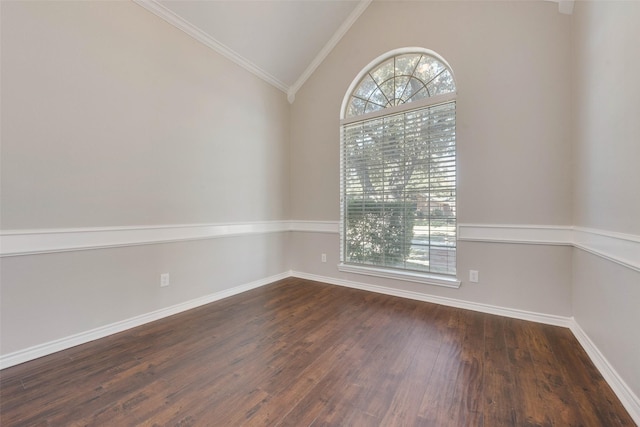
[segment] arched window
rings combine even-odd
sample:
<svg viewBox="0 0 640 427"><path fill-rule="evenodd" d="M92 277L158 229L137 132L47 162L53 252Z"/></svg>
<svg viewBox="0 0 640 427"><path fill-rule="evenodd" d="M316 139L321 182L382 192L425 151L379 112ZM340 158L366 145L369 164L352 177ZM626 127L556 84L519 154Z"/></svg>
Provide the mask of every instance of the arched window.
<svg viewBox="0 0 640 427"><path fill-rule="evenodd" d="M453 73L445 61L433 52L423 49L413 48L392 51L374 61L356 77L344 98L341 114L341 270L457 287L461 283L455 279L456 269L456 159L455 106L456 88Z"/></svg>

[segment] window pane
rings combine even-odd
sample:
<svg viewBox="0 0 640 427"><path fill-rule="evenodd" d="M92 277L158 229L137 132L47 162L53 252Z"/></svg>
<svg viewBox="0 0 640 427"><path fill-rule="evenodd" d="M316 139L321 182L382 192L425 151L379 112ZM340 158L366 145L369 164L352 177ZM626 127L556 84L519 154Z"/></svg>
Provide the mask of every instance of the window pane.
<svg viewBox="0 0 640 427"><path fill-rule="evenodd" d="M407 76L400 76L395 78L394 85L394 101L393 105L399 105L405 102L406 98L405 96L405 92L410 89L408 88L408 84L411 78Z"/></svg>
<svg viewBox="0 0 640 427"><path fill-rule="evenodd" d="M394 93L394 85L395 79L390 79L380 85L380 88L385 98L385 106L391 106L396 105L392 103L392 102L395 96Z"/></svg>
<svg viewBox="0 0 640 427"><path fill-rule="evenodd" d="M374 111L378 109L383 108L387 105L387 99L386 97L378 87L371 95L369 99L369 103L377 104L380 108L370 110L368 104L367 107L366 112L373 111Z"/></svg>
<svg viewBox="0 0 640 427"><path fill-rule="evenodd" d="M431 96L446 93L455 92L455 87L452 76L449 72L445 70L431 81L427 86Z"/></svg>
<svg viewBox="0 0 640 427"><path fill-rule="evenodd" d="M364 114L365 105L365 101L361 99L355 97L351 97L351 100L348 107L347 114L348 116L352 116Z"/></svg>
<svg viewBox="0 0 640 427"><path fill-rule="evenodd" d="M380 65L373 71L370 74L374 79L376 83L381 84L386 81L394 77L394 70L395 72L394 63L394 58L390 58L390 59L384 62Z"/></svg>
<svg viewBox="0 0 640 427"><path fill-rule="evenodd" d="M386 108L420 100L434 95L455 92L455 84L452 74L440 60L426 54L416 53L398 55L384 61L364 76L352 94L353 97L360 98L375 105L365 104L362 109L359 104L349 105L346 111L346 117L353 117Z"/></svg>
<svg viewBox="0 0 640 427"><path fill-rule="evenodd" d="M396 57L395 64L395 76L411 76L416 66L422 55L418 54L404 54Z"/></svg>
<svg viewBox="0 0 640 427"><path fill-rule="evenodd" d="M364 99L368 99L372 93L377 87L376 83L373 80L370 75L367 74L363 79L354 93L359 97Z"/></svg>
<svg viewBox="0 0 640 427"><path fill-rule="evenodd" d="M374 103L368 102L366 105L365 109L365 113L367 113L384 109L386 107Z"/></svg>
<svg viewBox="0 0 640 427"><path fill-rule="evenodd" d="M414 74L416 78L420 79L425 85L429 82L441 72L445 70L445 66L439 61L429 56L423 56L420 61L418 65Z"/></svg>
<svg viewBox="0 0 640 427"><path fill-rule="evenodd" d="M413 102L416 101L429 97L429 93L427 91L426 87L423 86L420 90L411 95L407 101Z"/></svg>

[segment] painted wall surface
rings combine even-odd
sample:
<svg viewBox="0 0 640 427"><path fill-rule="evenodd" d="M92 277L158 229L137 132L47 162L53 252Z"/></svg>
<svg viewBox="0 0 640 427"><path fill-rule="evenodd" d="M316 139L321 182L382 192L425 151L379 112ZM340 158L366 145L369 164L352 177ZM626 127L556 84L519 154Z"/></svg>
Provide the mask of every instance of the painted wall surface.
<svg viewBox="0 0 640 427"><path fill-rule="evenodd" d="M3 355L139 316L280 274L288 270L286 255L289 237L284 232L264 235L220 238L216 239L68 252L29 256L4 257L0 261L2 276L2 297L0 301L0 350ZM160 288L160 274L170 272L170 286Z"/></svg>
<svg viewBox="0 0 640 427"><path fill-rule="evenodd" d="M288 122L289 105L284 94L132 2L2 2L2 89L1 174L2 230L155 225L280 220L289 218ZM281 233L134 247L2 258L0 342L2 355L282 273L288 269L285 261L287 233ZM170 272L171 286L160 289L159 274Z"/></svg>
<svg viewBox="0 0 640 427"><path fill-rule="evenodd" d="M606 2L590 2L578 2L574 15L575 70L573 107L575 112L574 130L575 134L574 223L581 226L631 234L640 235L640 121L638 117L640 110L640 56L638 52L640 3L620 1Z"/></svg>
<svg viewBox="0 0 640 427"><path fill-rule="evenodd" d="M468 282L468 277L461 277L462 281L461 287L457 289L355 274L344 273L336 270L340 255L334 249L339 246L339 235L334 233L320 233L294 232L289 243L294 250L289 257L293 270L321 276L412 292L537 313L561 316L571 316L570 292L572 248L567 246L528 245L473 242L459 242L458 270L465 271L472 269L480 270L479 283ZM321 262L321 253L327 253L327 263Z"/></svg>
<svg viewBox="0 0 640 427"><path fill-rule="evenodd" d="M132 2L2 2L2 229L22 229L204 223L287 219L288 215L288 103L281 92Z"/></svg>
<svg viewBox="0 0 640 427"><path fill-rule="evenodd" d="M635 235L636 241L640 241L640 122L637 117L640 112L640 55L637 50L640 37L640 2L576 2L574 17L575 72L574 89L574 150L575 154L574 185L575 189L574 206L575 225ZM573 311L576 320L636 395L640 397L640 372L638 365L640 350L637 327L640 323L640 273L599 258L577 249L574 254Z"/></svg>
<svg viewBox="0 0 640 427"><path fill-rule="evenodd" d="M452 67L457 85L458 221L462 223L571 225L571 167L570 116L571 17L558 13L557 4L545 2L373 2L299 92L292 107L291 129L292 217L298 220L339 220L339 118L341 103L351 82L366 65L384 53L397 48L416 46L431 49L444 57ZM459 244L458 278L466 282L469 269L479 270L482 284L465 284L458 290L387 280L385 286L416 289L421 292L551 314L570 315L571 249L566 247L528 247L524 245ZM303 271L322 269L327 276L370 282L371 277L339 274L336 266L339 255L338 235L330 237L301 232L292 241L309 249L293 254L292 269ZM320 266L320 246L337 262ZM515 264L527 273L517 274L509 269ZM324 246L328 238L334 243Z"/></svg>

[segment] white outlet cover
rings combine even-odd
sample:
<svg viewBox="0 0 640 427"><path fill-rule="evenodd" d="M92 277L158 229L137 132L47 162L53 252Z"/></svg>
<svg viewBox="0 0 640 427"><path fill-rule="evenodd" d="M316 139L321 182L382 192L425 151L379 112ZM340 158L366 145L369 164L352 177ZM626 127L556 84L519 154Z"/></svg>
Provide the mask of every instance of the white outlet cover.
<svg viewBox="0 0 640 427"><path fill-rule="evenodd" d="M469 281L475 283L477 283L479 279L479 275L478 271L474 270L470 270L469 273Z"/></svg>
<svg viewBox="0 0 640 427"><path fill-rule="evenodd" d="M170 278L169 273L164 273L160 275L160 286L163 287L169 286L170 282Z"/></svg>

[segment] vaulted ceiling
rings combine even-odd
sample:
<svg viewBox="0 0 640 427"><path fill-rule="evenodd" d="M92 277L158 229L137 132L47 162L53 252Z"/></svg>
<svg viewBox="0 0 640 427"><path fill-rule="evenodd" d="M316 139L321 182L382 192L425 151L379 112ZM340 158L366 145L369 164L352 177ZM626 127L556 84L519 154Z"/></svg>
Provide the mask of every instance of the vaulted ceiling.
<svg viewBox="0 0 640 427"><path fill-rule="evenodd" d="M294 102L295 94L369 5L373 0L139 0L133 1L250 71L287 94L289 101ZM574 0L546 0L559 3L559 12L571 14Z"/></svg>
<svg viewBox="0 0 640 427"><path fill-rule="evenodd" d="M292 103L297 91L370 3L372 0L297 0L293 1L271 0L229 0L213 1L191 0L134 0L139 4L265 80L286 93Z"/></svg>

